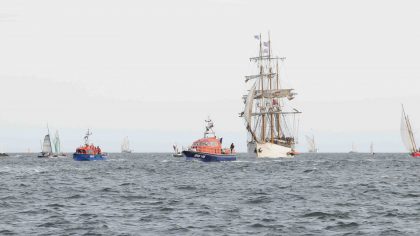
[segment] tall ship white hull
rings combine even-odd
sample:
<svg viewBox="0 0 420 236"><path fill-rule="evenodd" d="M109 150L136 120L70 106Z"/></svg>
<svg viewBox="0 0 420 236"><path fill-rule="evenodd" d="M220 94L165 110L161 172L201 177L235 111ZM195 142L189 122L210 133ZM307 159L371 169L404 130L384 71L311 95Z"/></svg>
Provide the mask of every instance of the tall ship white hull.
<svg viewBox="0 0 420 236"><path fill-rule="evenodd" d="M291 153L293 153L293 149L290 147L283 146L278 144L268 143L264 143L248 142L247 146L248 148L248 153L252 156L259 158L292 158L295 156Z"/></svg>

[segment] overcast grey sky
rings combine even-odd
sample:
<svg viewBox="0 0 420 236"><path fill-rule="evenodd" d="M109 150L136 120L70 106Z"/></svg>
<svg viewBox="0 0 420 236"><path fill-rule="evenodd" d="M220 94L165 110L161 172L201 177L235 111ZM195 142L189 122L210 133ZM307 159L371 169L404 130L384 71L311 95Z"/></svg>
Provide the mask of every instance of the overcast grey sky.
<svg viewBox="0 0 420 236"><path fill-rule="evenodd" d="M315 134L321 151L348 151L353 141L360 151L367 151L370 142L374 141L377 151L403 151L399 135L400 103L404 103L415 127L420 128L420 111L417 104L420 100L420 30L420 4L416 1L355 0L351 1L322 0L316 1L181 0L129 1L83 0L61 1L29 1L1 0L0 5L0 79L2 87L0 95L0 142L7 151L39 151L39 141L45 133L45 126L48 121L52 130L59 129L65 151L73 151L80 142L87 127L93 128L93 140L107 151L117 151L124 136L129 135L134 151L170 151L173 141L185 146L202 135L205 118L210 115L215 122L217 135L225 137L226 142L235 142L239 150L245 151L246 133L242 119L237 116L243 108L241 97L249 86L244 83L244 75L253 73L254 68L247 59L258 52L253 35L270 31L275 54L286 57L286 85L295 88L298 95L293 104L302 112L299 150L306 150L304 134Z"/></svg>

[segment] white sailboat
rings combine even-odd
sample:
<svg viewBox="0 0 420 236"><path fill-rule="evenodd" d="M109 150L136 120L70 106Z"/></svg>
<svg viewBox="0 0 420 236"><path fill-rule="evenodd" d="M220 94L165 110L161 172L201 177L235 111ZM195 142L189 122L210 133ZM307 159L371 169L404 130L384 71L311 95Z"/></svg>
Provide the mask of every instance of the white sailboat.
<svg viewBox="0 0 420 236"><path fill-rule="evenodd" d="M308 153L317 153L318 151L318 149L317 149L314 136L312 134L312 137L306 135L306 137L305 135L307 141L308 147Z"/></svg>
<svg viewBox="0 0 420 236"><path fill-rule="evenodd" d="M0 156L10 156L5 152L4 151L4 147L5 146L1 145Z"/></svg>
<svg viewBox="0 0 420 236"><path fill-rule="evenodd" d="M279 61L283 62L286 59L272 55L271 41L269 36L268 42L263 42L260 35L254 36L259 42L259 55L250 59L251 62L256 62L259 72L255 75L246 76L245 82L254 82L248 94L243 97L245 105L244 111L240 115L245 118L245 123L248 134L248 153L254 156L264 158L292 158L296 154L294 147L297 142L298 120L297 115L301 113L295 109L289 108L287 101L293 99L296 94L289 88L283 88L279 76Z"/></svg>
<svg viewBox="0 0 420 236"><path fill-rule="evenodd" d="M179 149L177 144L174 144L173 146L174 154L173 152L173 157L183 157L183 155L181 151Z"/></svg>
<svg viewBox="0 0 420 236"><path fill-rule="evenodd" d="M132 153L132 150L130 149L130 145L128 137L126 136L123 141L121 145L121 152L124 153Z"/></svg>
<svg viewBox="0 0 420 236"><path fill-rule="evenodd" d="M358 153L356 146L353 142L352 145L352 147L350 152L348 153Z"/></svg>
<svg viewBox="0 0 420 236"><path fill-rule="evenodd" d="M374 150L374 146L373 142L371 142L370 147L370 154L373 155L375 154Z"/></svg>
<svg viewBox="0 0 420 236"><path fill-rule="evenodd" d="M53 140L54 147L55 151L53 156L56 157L64 157L67 155L61 151L61 144L59 136L58 129L55 133L55 136Z"/></svg>
<svg viewBox="0 0 420 236"><path fill-rule="evenodd" d="M403 105L402 107L402 112L400 128L402 141L408 152L414 157L420 157L420 149L417 149L417 146L415 138L413 133L412 128L409 117L406 114Z"/></svg>
<svg viewBox="0 0 420 236"><path fill-rule="evenodd" d="M47 128L48 132L47 135L46 134L42 143L42 150L40 154L38 157L51 157L53 154L51 143L50 135L48 125Z"/></svg>

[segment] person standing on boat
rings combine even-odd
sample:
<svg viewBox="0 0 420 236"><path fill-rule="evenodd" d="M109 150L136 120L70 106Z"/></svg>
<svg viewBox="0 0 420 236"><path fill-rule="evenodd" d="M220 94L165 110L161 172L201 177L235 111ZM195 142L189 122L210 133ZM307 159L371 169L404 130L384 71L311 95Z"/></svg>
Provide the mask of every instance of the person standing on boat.
<svg viewBox="0 0 420 236"><path fill-rule="evenodd" d="M233 153L234 147L235 149L234 143L231 143L230 148L231 153Z"/></svg>

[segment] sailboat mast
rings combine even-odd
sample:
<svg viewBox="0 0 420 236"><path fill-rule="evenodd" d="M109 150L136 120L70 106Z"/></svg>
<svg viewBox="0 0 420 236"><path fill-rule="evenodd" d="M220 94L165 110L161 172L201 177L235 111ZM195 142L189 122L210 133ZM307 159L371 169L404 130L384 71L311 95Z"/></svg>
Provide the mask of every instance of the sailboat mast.
<svg viewBox="0 0 420 236"><path fill-rule="evenodd" d="M271 55L271 45L270 32L268 32L268 53L269 71L269 85L270 93L272 90L272 74ZM270 115L270 142L273 143L274 143L274 115L272 111L273 106L272 102L274 101L271 101L271 105L270 110L271 110Z"/></svg>
<svg viewBox="0 0 420 236"><path fill-rule="evenodd" d="M280 89L279 76L279 72L278 59L276 59L276 89L278 90ZM280 114L276 114L277 118L276 120L277 122L277 131L278 137L280 140L281 136L281 125L280 120L281 116ZM280 104L277 98L276 100L277 104L280 108Z"/></svg>
<svg viewBox="0 0 420 236"><path fill-rule="evenodd" d="M263 67L262 58L263 54L262 47L262 42L261 33L260 35L260 46L259 50L260 64L260 84L261 94L264 94L264 90ZM260 141L264 143L265 141L265 115L264 112L261 116L262 118L261 123L262 121L261 130L261 139ZM264 96L262 96L260 106L264 107Z"/></svg>

